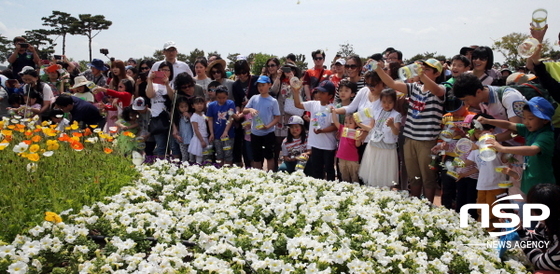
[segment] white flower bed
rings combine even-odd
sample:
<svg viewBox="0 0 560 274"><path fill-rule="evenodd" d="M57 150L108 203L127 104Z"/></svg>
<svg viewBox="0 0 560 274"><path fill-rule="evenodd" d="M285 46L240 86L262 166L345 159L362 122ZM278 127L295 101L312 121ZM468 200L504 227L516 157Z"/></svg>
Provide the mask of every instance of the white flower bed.
<svg viewBox="0 0 560 274"><path fill-rule="evenodd" d="M65 222L56 224L46 222L30 230L27 236L20 236L10 245L0 246L0 272L21 273L47 272L62 273L325 273L526 273L522 263L511 260L502 264L493 249L463 245L467 243L480 243L489 240L481 228L460 229L458 214L440 207L432 207L425 201L407 197L404 193L335 182L328 182L305 177L299 173L289 175L234 168L220 170L213 167L176 166L160 161L151 166L140 166L143 177L132 187L123 188L121 193L81 210L78 214L64 217ZM106 235L106 243L100 245L87 237L89 233ZM195 247L187 247L182 240L197 243ZM145 237L154 237L158 242L147 241Z"/></svg>

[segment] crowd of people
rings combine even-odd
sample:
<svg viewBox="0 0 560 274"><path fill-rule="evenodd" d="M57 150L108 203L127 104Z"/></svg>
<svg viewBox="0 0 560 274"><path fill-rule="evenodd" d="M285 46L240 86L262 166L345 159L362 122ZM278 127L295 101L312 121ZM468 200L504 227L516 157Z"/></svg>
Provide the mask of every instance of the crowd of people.
<svg viewBox="0 0 560 274"><path fill-rule="evenodd" d="M548 250L526 250L532 262L540 269L560 270L560 226L558 150L556 142L560 126L555 102L560 102L560 63L542 61L540 55L541 45L527 61L527 71L514 73L508 68L493 68L493 51L487 46L466 46L449 60L430 59L404 65L402 52L391 48L363 59L358 56L336 57L328 65L325 52L320 49L312 52L313 67L302 72L290 53L282 65L279 58L269 58L259 75L251 75L251 65L244 56L237 56L232 75L220 56L199 57L193 65L177 60L178 47L172 41L163 45L164 61L113 60L108 64L94 58L83 72L64 56L57 56L43 66L34 48L21 37L13 39L15 50L9 57L10 69L2 72L0 93L1 115L39 116L58 125L61 132L71 121L78 121L82 127L96 125L107 131L130 131L139 137L134 142L117 144L127 153L137 151L160 158L171 157L198 164L233 165L284 172L302 170L305 174L319 179L348 181L377 187L407 188L412 196L425 197L431 202L440 188L442 206L458 211L467 203L483 203L491 205L503 194L520 194L523 199L513 201L521 207L526 202L546 204L551 210L550 218L537 225L535 232L519 233L528 240L540 235L553 243ZM532 30L532 36L542 42L546 29ZM474 219L482 220L478 212L469 212ZM500 221L491 213L490 224ZM500 229L491 225L489 232Z"/></svg>

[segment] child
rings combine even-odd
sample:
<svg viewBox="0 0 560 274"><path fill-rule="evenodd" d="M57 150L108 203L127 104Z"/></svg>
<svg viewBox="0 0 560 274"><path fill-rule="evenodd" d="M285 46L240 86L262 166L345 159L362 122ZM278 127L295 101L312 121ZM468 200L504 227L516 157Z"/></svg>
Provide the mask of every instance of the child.
<svg viewBox="0 0 560 274"><path fill-rule="evenodd" d="M8 100L8 105L11 106L7 108L9 116L10 115L15 115L16 113L23 104L24 106L24 102L23 97L21 94L17 93L13 93L9 95Z"/></svg>
<svg viewBox="0 0 560 274"><path fill-rule="evenodd" d="M191 123L193 130L194 134L189 144L188 153L194 155L196 163L201 164L203 161L203 157L209 149L208 147L209 143L208 136L208 127L206 123L206 119L204 113L205 106L205 102L204 98L198 97L193 98L193 107L195 111L191 118Z"/></svg>
<svg viewBox="0 0 560 274"><path fill-rule="evenodd" d="M261 75L256 82L257 87L260 94L259 96L252 96L243 111L243 114L251 114L253 118L251 129L251 143L253 155L253 168L263 169L263 160L267 159L267 166L268 170L274 170L274 163L273 159L274 155L275 141L274 126L280 121L280 112L277 100L269 95L269 90L272 85L268 76Z"/></svg>
<svg viewBox="0 0 560 274"><path fill-rule="evenodd" d="M173 123L173 136L177 141L179 145L182 157L183 162L190 160L188 151L190 142L193 137L193 128L190 121L192 108L191 104L189 99L183 96L178 96L176 104L176 111L174 112Z"/></svg>
<svg viewBox="0 0 560 274"><path fill-rule="evenodd" d="M68 119L64 118L64 113L62 110L58 109L52 109L49 113L49 117L52 122L52 123L56 125L55 129L61 133L64 132L66 127L70 126L70 122Z"/></svg>
<svg viewBox="0 0 560 274"><path fill-rule="evenodd" d="M132 132L135 136L138 132L139 123L138 125L138 113L129 106L124 108L121 114L121 118L116 123L121 133L117 139L117 147L120 152L126 155L130 153L136 149L136 139L126 135L125 136L124 132Z"/></svg>
<svg viewBox="0 0 560 274"><path fill-rule="evenodd" d="M279 171L285 171L291 173L295 171L298 161L298 157L304 157L307 159L309 156L309 152L307 152L307 144L306 135L304 127L304 122L302 118L295 115L291 116L287 124L289 128L287 137L283 141L281 147L282 147L283 163L279 166Z"/></svg>
<svg viewBox="0 0 560 274"><path fill-rule="evenodd" d="M75 83L73 87L72 85L73 96L75 96L83 100L92 103L96 102L93 94L89 88L93 83L92 82L87 80L84 76L78 76L73 79Z"/></svg>
<svg viewBox="0 0 560 274"><path fill-rule="evenodd" d="M146 101L143 97L139 97L134 100L132 106L131 104L132 109L138 113L138 117L137 121L139 125L138 127L138 131L137 135L139 139L138 149L143 152L150 153L150 155L153 155L153 148L155 147L155 143L152 139L150 142L149 124L151 117L151 111L146 105Z"/></svg>
<svg viewBox="0 0 560 274"><path fill-rule="evenodd" d="M477 183L477 203L482 204L487 204L492 207L493 203L497 200L496 196L507 192L507 188L500 188L498 185L506 180L506 175L500 172L496 172L496 167L502 166L501 153L498 153L494 159L490 161L484 161L480 156L480 149L476 149L471 151L464 165L468 166L474 164L479 171L479 175ZM485 124L482 129L475 128L473 136L477 140L484 134L493 134L495 127L489 124ZM499 231L499 229L493 227L492 223L498 223L499 219L490 212L489 218L490 222L489 232L494 231ZM474 120L481 119L485 121L486 120L482 118L493 119L492 115L484 114L478 114L472 119ZM483 141L477 141L476 145L480 147ZM482 215L478 212L479 217L478 221L481 221Z"/></svg>
<svg viewBox="0 0 560 274"><path fill-rule="evenodd" d="M341 108L341 107L350 105L350 104L355 97L357 93L357 84L353 82L351 82L347 79L344 79L339 82L338 89L338 93L340 101L340 102L336 104L336 108ZM340 124L344 124L345 118L345 116L339 116L339 122Z"/></svg>
<svg viewBox="0 0 560 274"><path fill-rule="evenodd" d="M373 113L373 120L369 126L361 124L359 125L370 130L368 146L365 151L359 171L359 175L366 185L370 186L383 187L383 186L392 187L398 182L398 167L397 144L401 123L401 114L394 109L397 99L397 95L394 89L385 89L380 93L381 109Z"/></svg>
<svg viewBox="0 0 560 274"><path fill-rule="evenodd" d="M419 197L423 194L432 203L438 186L437 181L437 173L429 168L431 160L431 148L436 145L438 136L441 130L441 119L444 113L443 106L446 91L444 86L436 84L435 80L439 77L443 69L441 63L435 59L429 59L423 62L422 68L419 72L419 78L423 84L415 83L404 83L395 81L383 71L383 63L380 63L375 70L380 78L388 87L407 94L408 98L408 110L404 127L403 134L405 138L404 146L404 161L407 173L410 192L411 196Z"/></svg>
<svg viewBox="0 0 560 274"><path fill-rule="evenodd" d="M519 135L525 137L526 142L524 146L503 146L495 141L488 141L497 152L516 154L524 156L523 171L521 183L521 191L526 194L534 186L540 183L555 183L555 180L552 167L552 158L554 146L554 133L550 123L555 111L554 107L547 100L542 97L533 97L528 102L522 101L518 101L514 102L514 110L517 115L523 117L523 124L518 124L503 120L479 118L479 121L483 124L488 124L512 131L516 131Z"/></svg>
<svg viewBox="0 0 560 274"><path fill-rule="evenodd" d="M462 129L467 116L470 118L468 126L475 115L475 113L469 111L467 105L463 104L463 102L454 96L447 96L444 106L446 113L442 118L442 122L443 129L440 135L441 142L436 145L432 148L432 152L435 156L441 152L439 151L445 151L444 162L446 164L440 177L442 186L442 190L441 201L442 205L449 209L455 209L454 202L457 198L458 194L457 189L457 178L454 178L447 173L446 167L453 163L455 157L460 156L455 151L455 146L458 140L464 137L466 134ZM471 189L471 193L476 191L476 187L475 189ZM474 183L469 186L475 187ZM466 193L462 193L461 194L466 195Z"/></svg>
<svg viewBox="0 0 560 274"><path fill-rule="evenodd" d="M208 84L207 95L208 100L207 101L208 105L216 100L216 88L221 85L221 83L217 81L213 81Z"/></svg>
<svg viewBox="0 0 560 274"><path fill-rule="evenodd" d="M359 183L358 172L360 165L358 161L359 158L357 146L361 144L356 138L356 130L357 126L352 115L346 115L343 126L339 121L338 116L333 110L332 115L332 119L334 124L338 130L340 135L340 140L338 149L336 155L338 162L338 167L340 171L340 178L344 181L354 183ZM341 96L341 101L343 96Z"/></svg>
<svg viewBox="0 0 560 274"><path fill-rule="evenodd" d="M251 136L251 126L253 118L251 114L247 114L245 115L241 114L244 120L241 124L243 135L242 151L243 161L246 168L248 168L252 167L253 157L252 158Z"/></svg>
<svg viewBox="0 0 560 274"><path fill-rule="evenodd" d="M227 87L221 85L215 88L215 101L209 103L207 115L210 132L209 140L213 142L216 154L216 162L231 166L233 163L233 148L235 133L233 125L233 121L237 116L235 113L235 104L232 100L228 100L228 92Z"/></svg>
<svg viewBox="0 0 560 274"><path fill-rule="evenodd" d="M451 61L452 61L450 69L452 77L446 81L443 85L451 89L455 81L455 78L464 73L468 71L469 71L470 66L470 62L468 58L462 55L456 55L452 57Z"/></svg>
<svg viewBox="0 0 560 274"><path fill-rule="evenodd" d="M29 90L29 92L23 95L23 100L24 106L22 106L17 109L13 109L11 110L15 110L18 115L20 115L25 118L30 118L39 113L42 107L43 101L42 97L40 93L34 90Z"/></svg>
<svg viewBox="0 0 560 274"><path fill-rule="evenodd" d="M308 101L302 103L300 97L294 95L295 107L311 112L308 144L308 148L311 148L310 170L314 178L321 179L325 179L326 172L326 179L330 181L335 179L334 161L336 148L336 127L332 122L330 101L334 98L335 92L335 85L330 81L324 80L313 90L317 92L315 97L320 100Z"/></svg>

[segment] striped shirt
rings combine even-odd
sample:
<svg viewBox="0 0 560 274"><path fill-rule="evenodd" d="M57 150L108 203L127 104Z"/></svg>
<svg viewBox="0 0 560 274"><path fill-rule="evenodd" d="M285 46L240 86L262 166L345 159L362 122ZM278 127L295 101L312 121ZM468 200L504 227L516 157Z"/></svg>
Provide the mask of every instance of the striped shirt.
<svg viewBox="0 0 560 274"><path fill-rule="evenodd" d="M409 105L404 130L404 136L414 140L423 141L436 140L441 130L441 125L442 117L444 113L443 106L444 99L436 96L429 91L422 91L422 85L415 83L412 84L408 83L407 88L409 103Z"/></svg>
<svg viewBox="0 0 560 274"><path fill-rule="evenodd" d="M557 235L553 235L553 239L549 239L546 232L546 228L543 223L539 223L533 232L529 232L524 230L518 232L522 242L539 241L548 241L549 243L546 248L542 249L530 246L522 249L535 268L539 270L560 270L560 243Z"/></svg>

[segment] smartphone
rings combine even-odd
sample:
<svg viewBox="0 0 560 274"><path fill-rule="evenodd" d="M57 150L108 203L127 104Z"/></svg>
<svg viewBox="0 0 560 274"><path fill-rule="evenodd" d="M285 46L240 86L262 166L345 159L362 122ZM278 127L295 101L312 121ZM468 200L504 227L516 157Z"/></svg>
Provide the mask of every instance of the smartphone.
<svg viewBox="0 0 560 274"><path fill-rule="evenodd" d="M20 47L23 48L28 48L29 46L29 44L27 43L19 43Z"/></svg>
<svg viewBox="0 0 560 274"><path fill-rule="evenodd" d="M54 55L54 58L57 60L62 60L62 56L60 55Z"/></svg>
<svg viewBox="0 0 560 274"><path fill-rule="evenodd" d="M154 71L153 73L155 74L155 78L153 79L153 83L160 84L164 84L163 79L165 77L165 73L162 71Z"/></svg>
<svg viewBox="0 0 560 274"><path fill-rule="evenodd" d="M288 73L292 71L291 68L292 67L282 67L282 71L285 73Z"/></svg>

